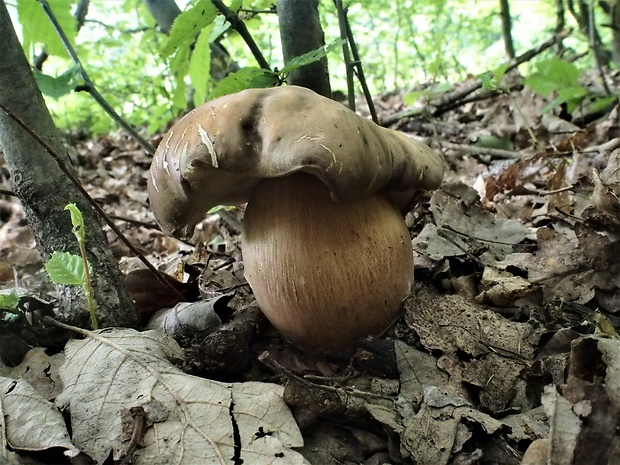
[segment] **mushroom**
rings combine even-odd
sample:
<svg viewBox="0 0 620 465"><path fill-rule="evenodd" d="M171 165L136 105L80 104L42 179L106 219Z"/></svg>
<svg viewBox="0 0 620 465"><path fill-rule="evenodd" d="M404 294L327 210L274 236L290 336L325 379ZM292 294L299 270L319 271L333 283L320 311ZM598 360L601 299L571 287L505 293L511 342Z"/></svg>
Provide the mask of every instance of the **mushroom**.
<svg viewBox="0 0 620 465"><path fill-rule="evenodd" d="M209 209L218 205L237 205L247 202L242 245L245 274L259 306L270 321L290 342L305 350L324 353L340 353L354 348L360 338L381 333L399 316L402 302L413 284L413 255L410 237L402 215L413 207L423 192L438 188L443 178L443 161L436 152L399 132L380 127L337 103L304 88L288 86L268 89L252 89L215 99L195 109L180 120L163 138L152 162L148 184L150 201L156 219L166 233L187 237Z"/></svg>

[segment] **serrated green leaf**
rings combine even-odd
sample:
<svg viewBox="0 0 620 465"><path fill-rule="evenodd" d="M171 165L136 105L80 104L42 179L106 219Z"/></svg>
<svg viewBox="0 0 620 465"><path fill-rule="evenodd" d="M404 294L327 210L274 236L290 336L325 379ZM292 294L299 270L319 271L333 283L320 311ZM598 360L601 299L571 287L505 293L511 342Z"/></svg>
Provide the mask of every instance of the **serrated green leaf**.
<svg viewBox="0 0 620 465"><path fill-rule="evenodd" d="M176 114L187 106L187 86L184 80L177 80L177 84L173 91L172 96L172 101L173 113Z"/></svg>
<svg viewBox="0 0 620 465"><path fill-rule="evenodd" d="M236 209L236 207L234 206L220 205L213 207L207 211L207 214L214 214L221 210L232 211Z"/></svg>
<svg viewBox="0 0 620 465"><path fill-rule="evenodd" d="M70 285L84 285L86 277L82 259L79 255L72 254L68 252L61 252L55 251L49 260L44 265L47 273L51 280L57 284Z"/></svg>
<svg viewBox="0 0 620 465"><path fill-rule="evenodd" d="M493 72L492 80L498 85L502 78L505 74L509 66L509 63L505 63L497 67Z"/></svg>
<svg viewBox="0 0 620 465"><path fill-rule="evenodd" d="M536 92L545 97L554 91L561 91L562 89L580 87L578 81L580 72L574 64L558 58L552 58L540 61L536 65L537 71L525 78L524 84Z"/></svg>
<svg viewBox="0 0 620 465"><path fill-rule="evenodd" d="M342 39L338 39L326 47L321 47L289 60L284 66L281 71L282 74L287 74L303 66L319 61L329 53L338 47L342 46L346 41Z"/></svg>
<svg viewBox="0 0 620 465"><path fill-rule="evenodd" d="M15 309L19 305L20 297L15 291L11 290L10 292L4 292L0 293L0 309Z"/></svg>
<svg viewBox="0 0 620 465"><path fill-rule="evenodd" d="M556 83L549 80L544 76L540 74L534 74L527 76L524 80L524 85L528 87L537 93L546 98L550 93L554 91L556 87Z"/></svg>
<svg viewBox="0 0 620 465"><path fill-rule="evenodd" d="M189 73L190 79L195 90L194 95L194 102L196 106L200 105L206 100L207 90L207 85L210 79L211 54L210 43L210 37L213 24L202 29L197 39L190 59L189 68Z"/></svg>
<svg viewBox="0 0 620 465"><path fill-rule="evenodd" d="M414 105L421 96L425 95L426 94L422 91L415 91L407 93L403 96L403 100L406 105L410 106Z"/></svg>
<svg viewBox="0 0 620 465"><path fill-rule="evenodd" d="M79 66L74 66L56 77L45 74L36 69L33 69L33 74L41 92L46 95L53 98L58 98L71 93L79 81Z"/></svg>
<svg viewBox="0 0 620 465"><path fill-rule="evenodd" d="M480 80L482 85L482 89L486 90L493 89L494 87L491 74L488 72L484 72L486 73L483 73L478 76Z"/></svg>
<svg viewBox="0 0 620 465"><path fill-rule="evenodd" d="M34 0L17 0L17 9L19 21L22 27L23 45L25 51L28 57L30 55L32 46L37 43L44 45L48 54L56 56L66 56L67 54L62 43L39 2ZM75 37L77 32L76 21L71 12L72 7L75 2L66 0L48 0L50 7L63 30L67 36L71 44L75 44Z"/></svg>
<svg viewBox="0 0 620 465"><path fill-rule="evenodd" d="M238 11L241 7L243 3L243 0L234 0L230 3L229 8L230 10L236 13L238 12Z"/></svg>
<svg viewBox="0 0 620 465"><path fill-rule="evenodd" d="M209 95L209 100L225 95L235 93L250 88L264 88L273 87L278 81L278 76L269 71L253 67L243 68L236 72L230 74L216 85Z"/></svg>
<svg viewBox="0 0 620 465"><path fill-rule="evenodd" d="M169 65L171 72L176 76L186 76L189 66L189 62L190 52L189 48L184 48L178 50L170 60Z"/></svg>
<svg viewBox="0 0 620 465"><path fill-rule="evenodd" d="M208 0L199 0L194 6L178 15L172 26L169 37L161 52L163 57L169 57L178 50L184 48L188 48L194 41L197 34L206 26L212 24L218 14L218 10L212 2Z"/></svg>
<svg viewBox="0 0 620 465"><path fill-rule="evenodd" d="M71 216L71 220L73 228L73 232L77 239L80 244L84 243L85 237L85 227L83 217L81 212L74 203L72 203L65 206L65 210L69 211Z"/></svg>
<svg viewBox="0 0 620 465"><path fill-rule="evenodd" d="M620 103L620 97L617 95L613 96L605 97L595 99L590 105L590 112L597 112L606 108L614 103Z"/></svg>

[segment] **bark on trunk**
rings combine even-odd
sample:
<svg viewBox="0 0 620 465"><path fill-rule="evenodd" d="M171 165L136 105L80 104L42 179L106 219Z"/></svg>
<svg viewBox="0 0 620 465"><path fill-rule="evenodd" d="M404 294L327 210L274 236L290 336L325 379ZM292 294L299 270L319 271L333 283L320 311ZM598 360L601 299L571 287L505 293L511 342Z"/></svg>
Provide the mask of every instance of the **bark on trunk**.
<svg viewBox="0 0 620 465"><path fill-rule="evenodd" d="M324 34L321 27L318 11L318 0L277 0L277 8L284 59L285 63L291 59L318 48L324 46ZM324 58L319 61L300 68L290 73L287 80L288 84L306 87L326 97L331 98L327 58Z"/></svg>
<svg viewBox="0 0 620 465"><path fill-rule="evenodd" d="M509 6L508 0L500 0L500 5L502 25L502 31L504 42L506 54L509 60L513 59L515 56L515 52L512 35L512 21Z"/></svg>
<svg viewBox="0 0 620 465"><path fill-rule="evenodd" d="M50 155L8 115L0 110L0 144L3 148L7 164L11 174L15 193L21 201L41 255L45 261L53 251L68 251L78 254L79 250L73 233L69 215L64 209L66 204L74 202L83 213L86 231L88 255L93 271L94 296L97 307L97 316L100 327L113 326L135 326L138 320L124 285L123 277L108 246L105 235L92 208L64 174ZM71 162L31 72L29 66L11 22L4 0L0 0L0 93L0 102L28 126L58 154L62 156L65 165L71 166ZM58 286L62 318L69 323L85 327L89 327L89 316L83 289L78 286Z"/></svg>

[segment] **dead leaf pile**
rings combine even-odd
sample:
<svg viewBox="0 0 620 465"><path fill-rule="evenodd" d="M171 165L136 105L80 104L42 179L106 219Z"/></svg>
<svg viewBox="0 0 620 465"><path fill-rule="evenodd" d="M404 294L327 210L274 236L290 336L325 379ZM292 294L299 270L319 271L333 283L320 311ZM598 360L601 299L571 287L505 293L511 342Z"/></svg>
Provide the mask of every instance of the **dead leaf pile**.
<svg viewBox="0 0 620 465"><path fill-rule="evenodd" d="M559 107L543 111L553 97L543 98L524 87L517 69L505 74L499 92L481 88L474 77L443 94L429 97L408 108L400 90L377 100L381 120L423 139L444 154L448 168L444 185L406 219L412 233L416 259L416 282L398 323L384 337L361 341L357 353L344 359L325 359L296 351L263 321L244 278L239 238L242 209L221 211L203 220L189 244L163 235L156 227L146 201L146 172L151 161L136 144L120 133L72 140L76 165L83 183L145 256L166 274L185 299L201 303L176 307L179 297L150 276L112 232L108 231L111 247L128 277L127 284L145 321L159 310L149 332L115 329L83 334L84 338L59 343L54 329L43 322L54 309L54 292L41 271L41 264L19 203L8 195L0 199L0 280L5 289L21 288L19 308L0 313L0 463L84 463L89 457L97 463L364 464L483 465L619 464L620 380L620 111L617 104L602 116L592 116L588 101L571 118ZM604 76L614 92L620 93L620 72ZM2 187L10 190L10 181L3 173Z"/></svg>

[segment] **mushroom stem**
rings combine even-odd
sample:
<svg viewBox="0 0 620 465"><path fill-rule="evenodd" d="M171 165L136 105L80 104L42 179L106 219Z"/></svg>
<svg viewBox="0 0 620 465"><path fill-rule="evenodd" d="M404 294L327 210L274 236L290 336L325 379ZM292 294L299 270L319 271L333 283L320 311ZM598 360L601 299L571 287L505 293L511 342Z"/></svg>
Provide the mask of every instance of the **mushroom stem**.
<svg viewBox="0 0 620 465"><path fill-rule="evenodd" d="M402 301L407 295L413 282L413 254L409 232L399 211L392 203L378 194L353 202L334 202L326 185L314 175L299 173L293 175L264 181L251 193L244 219L243 254L246 277L262 310L270 321L291 342L308 351L327 353L340 353L354 348L360 338L381 333L399 316Z"/></svg>

